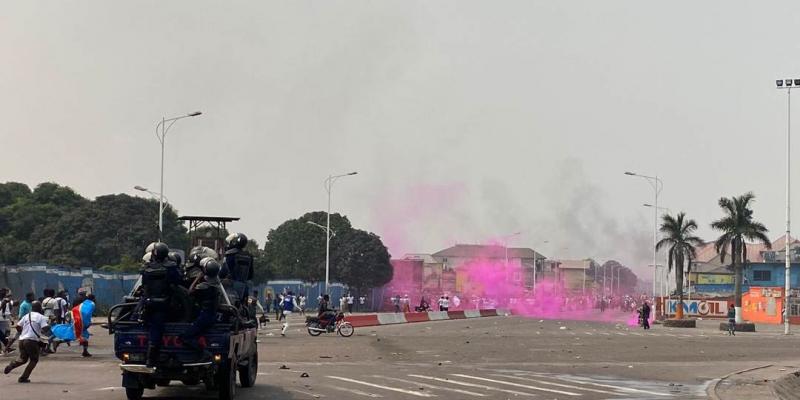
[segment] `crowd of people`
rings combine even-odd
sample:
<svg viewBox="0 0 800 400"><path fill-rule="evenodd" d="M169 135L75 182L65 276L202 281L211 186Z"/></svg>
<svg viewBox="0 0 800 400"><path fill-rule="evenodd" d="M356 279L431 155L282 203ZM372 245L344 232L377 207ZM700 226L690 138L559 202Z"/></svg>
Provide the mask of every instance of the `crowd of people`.
<svg viewBox="0 0 800 400"><path fill-rule="evenodd" d="M90 333L89 329L95 309L95 296L80 287L72 300L66 290L44 289L41 296L37 298L33 292L29 292L21 299L15 300L12 291L7 288L0 288L0 345L3 355L9 355L17 351L17 358L11 361L4 369L4 374L9 374L12 370L27 364L25 369L18 379L19 383L27 383L32 372L38 363L40 357L55 353L59 345L65 343L69 345L73 342L78 342L83 348L82 357L92 357L88 350ZM15 342L19 343L17 349L13 346Z"/></svg>

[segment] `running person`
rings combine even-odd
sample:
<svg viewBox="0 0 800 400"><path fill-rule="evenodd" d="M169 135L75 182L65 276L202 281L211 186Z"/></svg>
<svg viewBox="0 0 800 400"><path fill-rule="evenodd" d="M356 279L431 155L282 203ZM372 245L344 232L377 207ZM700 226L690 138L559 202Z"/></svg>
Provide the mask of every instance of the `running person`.
<svg viewBox="0 0 800 400"><path fill-rule="evenodd" d="M283 297L281 305L282 307L282 313L284 320L281 336L286 336L285 334L289 326L289 318L295 309L299 309L299 308L295 301L295 298L292 291L288 291L286 295Z"/></svg>

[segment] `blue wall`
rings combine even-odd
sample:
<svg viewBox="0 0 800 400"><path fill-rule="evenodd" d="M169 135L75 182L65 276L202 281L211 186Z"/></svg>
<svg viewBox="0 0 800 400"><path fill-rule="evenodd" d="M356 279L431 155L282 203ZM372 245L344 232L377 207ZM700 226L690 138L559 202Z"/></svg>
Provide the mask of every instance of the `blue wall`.
<svg viewBox="0 0 800 400"><path fill-rule="evenodd" d="M109 307L120 302L123 296L130 292L138 278L138 274L113 274L95 273L91 268L83 268L78 271L70 268L41 265L31 265L27 266L0 266L0 287L7 287L12 289L14 299L20 299L28 292L33 292L37 298L43 296L43 290L47 288L58 290L66 290L73 300L78 288L84 288L95 295L99 307Z"/></svg>
<svg viewBox="0 0 800 400"><path fill-rule="evenodd" d="M755 286L776 286L783 287L785 284L785 265L782 263L759 263L746 266L745 271L745 276L750 285ZM800 264L793 263L790 267L791 274L790 277L790 285L792 288L796 288L800 287ZM754 271L770 271L771 279L767 281L758 281L754 280Z"/></svg>

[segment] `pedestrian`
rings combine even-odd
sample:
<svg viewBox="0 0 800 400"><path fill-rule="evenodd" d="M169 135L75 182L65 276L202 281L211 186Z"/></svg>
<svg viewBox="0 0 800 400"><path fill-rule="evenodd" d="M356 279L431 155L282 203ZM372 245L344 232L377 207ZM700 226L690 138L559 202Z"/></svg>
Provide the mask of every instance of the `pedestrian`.
<svg viewBox="0 0 800 400"><path fill-rule="evenodd" d="M442 311L444 311L443 304L444 300L444 296L442 294L438 300L437 302L439 309L440 313Z"/></svg>
<svg viewBox="0 0 800 400"><path fill-rule="evenodd" d="M276 294L273 301L273 307L275 312L275 316L276 320L280 321L281 319L281 296L280 294Z"/></svg>
<svg viewBox="0 0 800 400"><path fill-rule="evenodd" d="M392 303L394 308L394 312L397 313L401 312L400 307L400 299L399 295L395 295L395 296L391 298Z"/></svg>
<svg viewBox="0 0 800 400"><path fill-rule="evenodd" d="M452 300L453 305L457 310L461 303L461 302L460 298L457 296L455 294ZM516 302L516 299L515 300Z"/></svg>
<svg viewBox="0 0 800 400"><path fill-rule="evenodd" d="M403 312L410 312L410 299L408 295L409 294L404 294L402 298L401 299L401 303Z"/></svg>
<svg viewBox="0 0 800 400"><path fill-rule="evenodd" d="M641 311L642 325L644 329L645 330L649 330L650 328L649 320L651 309L647 301L645 301L642 306Z"/></svg>
<svg viewBox="0 0 800 400"><path fill-rule="evenodd" d="M735 319L736 315L735 308L733 304L730 304L728 308L727 314L728 322L728 335L731 335L735 336Z"/></svg>
<svg viewBox="0 0 800 400"><path fill-rule="evenodd" d="M270 313L271 307L272 307L273 299L272 293L267 293L265 304L265 311L266 313Z"/></svg>
<svg viewBox="0 0 800 400"><path fill-rule="evenodd" d="M354 297L352 294L348 293L346 299L347 309L349 314L352 314L353 312L354 300L355 302Z"/></svg>
<svg viewBox="0 0 800 400"><path fill-rule="evenodd" d="M289 321L288 317L292 314L294 310L299 308L296 303L292 291L288 291L286 295L283 297L282 308L282 314L284 318L283 329L282 327L281 336L285 337L285 334L288 329L289 325Z"/></svg>
<svg viewBox="0 0 800 400"><path fill-rule="evenodd" d="M301 293L298 297L300 311L302 316L305 316L305 308L307 299L305 295Z"/></svg>
<svg viewBox="0 0 800 400"><path fill-rule="evenodd" d="M20 305L19 308L18 320L21 320L27 313L31 311L32 302L35 300L35 296L33 292L29 292L25 294L25 298Z"/></svg>
<svg viewBox="0 0 800 400"><path fill-rule="evenodd" d="M19 332L20 346L20 351L19 358L11 362L4 370L4 374L8 375L13 369L23 365L28 364L22 374L18 379L18 383L30 383L29 377L38 363L42 343L41 339L49 325L43 314L42 304L37 301L31 303L31 308L29 312L25 314L26 318L20 320L16 330Z"/></svg>
<svg viewBox="0 0 800 400"><path fill-rule="evenodd" d="M449 305L450 301L449 296L445 296L442 301L442 311L449 311Z"/></svg>
<svg viewBox="0 0 800 400"><path fill-rule="evenodd" d="M362 295L359 298L358 311L362 312L365 310L366 296Z"/></svg>
<svg viewBox="0 0 800 400"><path fill-rule="evenodd" d="M12 323L10 310L6 311L7 306L10 300L6 296L8 289L4 288L0 290L0 345L2 345L2 354L6 355L15 350L11 345L15 339L11 338L11 329Z"/></svg>

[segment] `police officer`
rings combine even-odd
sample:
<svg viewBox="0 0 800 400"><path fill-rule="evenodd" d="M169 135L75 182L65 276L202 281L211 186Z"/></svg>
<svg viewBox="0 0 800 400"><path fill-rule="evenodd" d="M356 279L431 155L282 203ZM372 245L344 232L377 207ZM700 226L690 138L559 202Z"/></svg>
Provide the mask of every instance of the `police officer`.
<svg viewBox="0 0 800 400"><path fill-rule="evenodd" d="M170 301L175 286L182 282L181 273L175 260L169 257L169 247L164 243L159 242L147 247L151 249L149 258L141 272L142 278L142 296L141 303L144 307L143 320L149 327L147 358L146 366L151 368L155 366L159 356L164 327L170 310Z"/></svg>
<svg viewBox="0 0 800 400"><path fill-rule="evenodd" d="M184 286L189 289L195 282L201 280L205 274L200 264L203 259L207 257L216 258L217 254L213 249L203 246L196 246L190 250L184 270Z"/></svg>
<svg viewBox="0 0 800 400"><path fill-rule="evenodd" d="M254 270L254 263L252 255L245 250L248 240L247 236L241 233L234 233L229 235L226 240L225 265L229 271L230 277L234 282L234 288L237 293L237 299L242 303L245 301L250 289L249 281L253 280Z"/></svg>
<svg viewBox="0 0 800 400"><path fill-rule="evenodd" d="M204 271L204 276L202 281L196 281L189 290L190 295L195 301L199 308L199 312L197 317L191 325L181 336L184 346L192 350L198 351L202 351L205 358L210 358L210 353L201 348L199 344L198 337L210 328L216 322L218 309L220 301L219 279L218 277L221 267L217 261L211 257L205 257L200 264Z"/></svg>

